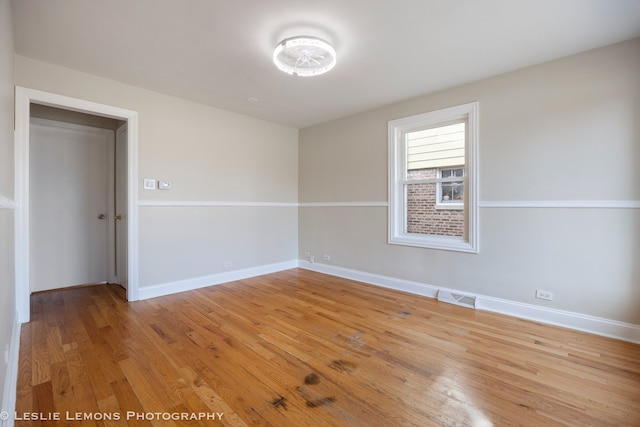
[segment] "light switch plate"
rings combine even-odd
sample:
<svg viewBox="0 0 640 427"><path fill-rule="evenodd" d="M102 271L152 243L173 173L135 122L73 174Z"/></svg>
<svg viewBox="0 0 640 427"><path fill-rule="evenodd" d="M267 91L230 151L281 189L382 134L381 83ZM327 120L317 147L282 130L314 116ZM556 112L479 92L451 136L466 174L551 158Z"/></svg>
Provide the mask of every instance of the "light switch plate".
<svg viewBox="0 0 640 427"><path fill-rule="evenodd" d="M144 179L143 184L143 188L146 190L155 190L156 188L156 180L154 179Z"/></svg>

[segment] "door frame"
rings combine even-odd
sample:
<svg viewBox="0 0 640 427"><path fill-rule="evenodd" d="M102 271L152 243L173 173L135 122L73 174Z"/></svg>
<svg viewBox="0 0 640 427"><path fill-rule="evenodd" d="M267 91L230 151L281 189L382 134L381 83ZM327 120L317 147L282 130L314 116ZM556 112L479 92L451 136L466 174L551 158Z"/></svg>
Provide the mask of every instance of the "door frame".
<svg viewBox="0 0 640 427"><path fill-rule="evenodd" d="M127 242L128 277L127 300L132 301L139 300L138 283L138 263L139 251L138 208L137 204L138 194L138 113L134 111L32 89L16 86L15 97L15 197L16 204L15 215L15 294L18 322L23 323L30 321L29 250L29 143L30 107L31 103L39 104L126 121L128 126L127 141L127 220L128 231Z"/></svg>
<svg viewBox="0 0 640 427"><path fill-rule="evenodd" d="M124 123L114 130L114 147L113 156L114 154L113 164L114 168L113 173L113 193L114 197L111 212L114 216L120 213L127 213L127 206L124 210L119 206L118 199L120 201L118 187L119 182L118 178L120 174L118 165L125 162L119 161L120 156L119 143L124 141L125 149L128 145L126 140L128 129L128 124ZM126 242L123 249L119 235L126 222L122 223L119 221L109 221L113 226L113 233L109 236L113 239L109 242L113 244L113 274L111 279L113 283L117 283L128 289L128 280L125 273L119 273L123 267L119 265L121 260L120 251L127 250ZM126 227L124 233L125 241L127 234ZM124 131L124 137L120 136ZM122 203L127 203L127 200ZM127 262L125 259L123 262Z"/></svg>

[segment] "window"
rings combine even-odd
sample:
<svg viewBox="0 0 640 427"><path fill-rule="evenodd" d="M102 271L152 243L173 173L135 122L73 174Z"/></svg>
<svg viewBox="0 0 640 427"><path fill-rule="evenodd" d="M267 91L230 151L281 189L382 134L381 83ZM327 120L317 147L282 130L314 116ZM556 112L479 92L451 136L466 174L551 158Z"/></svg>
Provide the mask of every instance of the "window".
<svg viewBox="0 0 640 427"><path fill-rule="evenodd" d="M389 243L440 249L473 252L478 252L477 221L477 185L478 103L473 103L395 120L389 122Z"/></svg>

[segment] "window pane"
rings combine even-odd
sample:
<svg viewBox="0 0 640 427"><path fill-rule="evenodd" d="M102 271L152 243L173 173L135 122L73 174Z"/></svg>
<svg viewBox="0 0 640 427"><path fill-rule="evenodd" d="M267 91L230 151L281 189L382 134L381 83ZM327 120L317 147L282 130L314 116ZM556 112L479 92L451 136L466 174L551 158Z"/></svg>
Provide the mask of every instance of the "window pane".
<svg viewBox="0 0 640 427"><path fill-rule="evenodd" d="M414 180L433 179L437 178L437 169L430 168L432 169L423 169L411 170L407 171L407 180Z"/></svg>
<svg viewBox="0 0 640 427"><path fill-rule="evenodd" d="M408 171L431 168L438 168L462 165L465 163L465 142L466 122L457 123L409 132L406 135L406 162Z"/></svg>
<svg viewBox="0 0 640 427"><path fill-rule="evenodd" d="M440 202L445 203L450 202L454 202L458 203L464 200L464 183L441 183L441 197Z"/></svg>
<svg viewBox="0 0 640 427"><path fill-rule="evenodd" d="M436 209L436 183L405 184L406 218L405 229L407 233L430 235L463 237L464 233L465 217L464 210L450 210ZM453 185L461 186L463 185L455 183ZM451 194L457 194L454 190ZM458 202L463 201L459 197Z"/></svg>
<svg viewBox="0 0 640 427"><path fill-rule="evenodd" d="M441 169L441 178L464 177L464 168L456 168L454 169Z"/></svg>

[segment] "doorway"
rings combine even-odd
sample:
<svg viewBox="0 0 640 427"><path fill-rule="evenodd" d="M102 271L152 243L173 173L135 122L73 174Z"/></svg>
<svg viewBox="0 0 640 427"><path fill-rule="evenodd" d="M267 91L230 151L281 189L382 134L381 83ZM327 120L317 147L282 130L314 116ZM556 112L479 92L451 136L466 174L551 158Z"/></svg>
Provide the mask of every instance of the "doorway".
<svg viewBox="0 0 640 427"><path fill-rule="evenodd" d="M114 120L111 129L84 125L86 115L69 114L64 110L32 105L31 111L29 163L30 223L30 292L36 292L81 285L113 282L115 275L115 228L119 227L114 204L115 198L115 132L118 122ZM42 118L64 116L66 121Z"/></svg>
<svg viewBox="0 0 640 427"><path fill-rule="evenodd" d="M127 300L133 301L138 299L138 255L137 162L138 131L137 112L26 88L16 87L16 134L15 138L16 176L16 234L15 238L16 300L18 319L21 323L28 322L30 317L31 272L30 267L31 261L29 236L31 229L30 216L31 212L30 199L30 123L31 109L33 105L42 105L104 118L120 120L122 125L114 132L121 137L118 145L117 139L115 144L125 151L118 156L125 164L120 166L120 174L126 178L114 183L114 187L119 186L124 197L119 197L119 205L124 209L119 218L125 225L126 235L120 232L120 241L122 248L119 253L115 252L115 257L120 257L125 266L120 268L120 277L124 277L127 290ZM119 234L114 231L114 245ZM115 205L118 197L113 199Z"/></svg>

